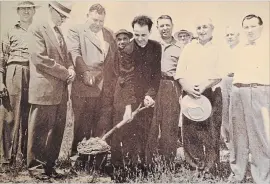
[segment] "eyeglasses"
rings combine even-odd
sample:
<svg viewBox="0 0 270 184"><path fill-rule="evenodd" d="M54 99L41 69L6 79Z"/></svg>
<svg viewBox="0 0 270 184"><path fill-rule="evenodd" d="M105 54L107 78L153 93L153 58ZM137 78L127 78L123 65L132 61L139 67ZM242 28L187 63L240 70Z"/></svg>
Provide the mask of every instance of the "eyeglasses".
<svg viewBox="0 0 270 184"><path fill-rule="evenodd" d="M68 17L58 11L54 8L53 8L59 15L61 18L62 19L66 19Z"/></svg>

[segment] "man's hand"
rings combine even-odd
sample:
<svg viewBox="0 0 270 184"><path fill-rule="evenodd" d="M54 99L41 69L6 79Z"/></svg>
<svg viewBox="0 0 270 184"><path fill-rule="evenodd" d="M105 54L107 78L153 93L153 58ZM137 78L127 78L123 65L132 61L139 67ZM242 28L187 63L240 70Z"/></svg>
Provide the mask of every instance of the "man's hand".
<svg viewBox="0 0 270 184"><path fill-rule="evenodd" d="M132 120L133 119L132 114L132 110L131 105L127 105L125 108L125 111L123 116L123 120Z"/></svg>
<svg viewBox="0 0 270 184"><path fill-rule="evenodd" d="M144 101L144 106L147 107L154 107L155 103L156 102L152 99L153 98L149 96L145 96Z"/></svg>
<svg viewBox="0 0 270 184"><path fill-rule="evenodd" d="M89 86L93 86L95 83L95 76L91 75L92 74L88 71L85 71L83 74L83 81L85 85Z"/></svg>
<svg viewBox="0 0 270 184"><path fill-rule="evenodd" d="M0 82L0 98L3 97L7 96L8 94L7 88L6 87L4 83Z"/></svg>
<svg viewBox="0 0 270 184"><path fill-rule="evenodd" d="M188 94L189 95L195 98L200 98L201 93L200 92L199 87L198 89L198 85L185 85L184 87L183 85L183 90L187 92Z"/></svg>
<svg viewBox="0 0 270 184"><path fill-rule="evenodd" d="M200 93L201 94L205 91L206 87L207 86L200 84L202 85L195 85L194 89Z"/></svg>
<svg viewBox="0 0 270 184"><path fill-rule="evenodd" d="M74 70L70 68L68 69L69 75L69 76L67 80L67 84L68 84L72 83L75 79L76 74Z"/></svg>

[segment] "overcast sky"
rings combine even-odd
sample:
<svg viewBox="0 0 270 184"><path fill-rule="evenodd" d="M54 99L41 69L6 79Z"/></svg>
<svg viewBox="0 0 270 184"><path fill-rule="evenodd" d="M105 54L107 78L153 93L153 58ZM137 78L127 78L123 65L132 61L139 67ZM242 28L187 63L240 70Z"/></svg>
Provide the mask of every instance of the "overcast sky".
<svg viewBox="0 0 270 184"><path fill-rule="evenodd" d="M119 29L124 28L132 32L131 22L135 15L144 14L150 16L154 22L151 38L156 39L159 37L156 28L156 19L163 14L167 14L172 17L175 25L173 33L181 29L188 29L195 33L194 22L197 17L203 16L212 18L215 28L214 33L214 37L217 43L224 44L225 26L230 25L237 27L241 31L241 21L244 16L252 13L261 16L264 22L264 32L269 34L269 2L196 2L170 1L172 2L134 1L98 1L106 8L107 14L105 22L105 26L110 28L115 32ZM1 2L1 32L3 33L6 29L14 24L18 18L15 8L12 7L18 3L15 1L10 1L8 2ZM64 33L66 29L71 23L80 23L84 22L88 10L91 5L95 3L94 1L75 2L71 13L71 17L63 27ZM47 19L48 15L47 6L48 8L47 2L43 1L37 1L36 3L43 6L38 9L34 19L37 20Z"/></svg>

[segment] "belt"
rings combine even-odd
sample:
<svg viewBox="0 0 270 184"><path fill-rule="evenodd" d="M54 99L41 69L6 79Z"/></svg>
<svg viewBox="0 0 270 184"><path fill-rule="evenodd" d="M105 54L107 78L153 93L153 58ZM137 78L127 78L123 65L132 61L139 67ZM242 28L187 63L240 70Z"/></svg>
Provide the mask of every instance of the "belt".
<svg viewBox="0 0 270 184"><path fill-rule="evenodd" d="M29 66L29 62L22 62L16 61L12 61L8 63L7 62L7 66L12 65L18 65L25 66Z"/></svg>
<svg viewBox="0 0 270 184"><path fill-rule="evenodd" d="M166 76L162 75L161 78L161 79L166 80L173 80L174 81L175 80L174 77L170 76Z"/></svg>
<svg viewBox="0 0 270 184"><path fill-rule="evenodd" d="M245 84L241 83L237 83L233 84L233 85L239 88L242 87L251 87L264 86L270 86L270 85L268 85L256 83Z"/></svg>

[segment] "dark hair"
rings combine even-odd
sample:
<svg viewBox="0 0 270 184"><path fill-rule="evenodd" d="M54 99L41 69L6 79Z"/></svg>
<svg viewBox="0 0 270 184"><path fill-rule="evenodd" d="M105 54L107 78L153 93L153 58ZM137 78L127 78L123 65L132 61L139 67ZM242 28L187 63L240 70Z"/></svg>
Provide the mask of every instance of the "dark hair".
<svg viewBox="0 0 270 184"><path fill-rule="evenodd" d="M253 14L248 14L250 15L245 16L242 21L242 26L243 28L243 24L245 20L249 20L253 18L257 18L258 19L258 23L259 25L263 25L263 21L262 21L261 17Z"/></svg>
<svg viewBox="0 0 270 184"><path fill-rule="evenodd" d="M173 23L172 20L172 19L169 15L162 15L157 19L157 23L158 25L158 21L162 19L168 19L172 22L170 23Z"/></svg>
<svg viewBox="0 0 270 184"><path fill-rule="evenodd" d="M105 8L100 4L96 4L92 5L89 9L89 12L97 11L97 13L101 15L102 14L106 14Z"/></svg>
<svg viewBox="0 0 270 184"><path fill-rule="evenodd" d="M132 27L133 29L135 24L140 24L138 25L143 26L147 25L148 26L148 30L151 31L151 30L153 23L151 19L152 18L148 18L150 17L143 15L139 15L141 16L137 16L133 19L132 23Z"/></svg>

